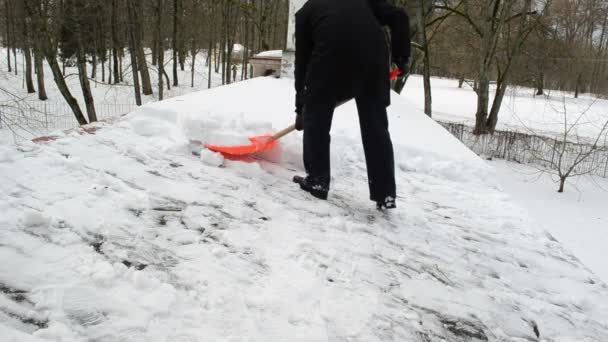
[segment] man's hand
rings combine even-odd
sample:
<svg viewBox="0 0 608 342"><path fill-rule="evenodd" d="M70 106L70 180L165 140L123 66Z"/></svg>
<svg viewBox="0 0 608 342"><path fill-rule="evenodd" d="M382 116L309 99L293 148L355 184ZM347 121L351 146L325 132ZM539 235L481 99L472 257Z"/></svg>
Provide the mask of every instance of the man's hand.
<svg viewBox="0 0 608 342"><path fill-rule="evenodd" d="M409 67L409 58L394 58L393 62L399 70L400 72L399 76L404 77L402 76L406 76L410 72Z"/></svg>
<svg viewBox="0 0 608 342"><path fill-rule="evenodd" d="M303 130L303 124L302 107L300 106L296 106L296 113L295 126L296 130L301 131Z"/></svg>

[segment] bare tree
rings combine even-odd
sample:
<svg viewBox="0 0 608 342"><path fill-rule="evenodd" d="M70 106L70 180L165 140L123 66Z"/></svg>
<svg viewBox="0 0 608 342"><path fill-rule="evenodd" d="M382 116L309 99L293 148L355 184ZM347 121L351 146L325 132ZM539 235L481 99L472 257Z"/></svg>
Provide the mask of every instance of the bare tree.
<svg viewBox="0 0 608 342"><path fill-rule="evenodd" d="M46 91L45 81L44 76L44 69L43 64L44 54L42 50L41 33L40 35L41 28L40 30L41 23L33 18L36 18L30 15L32 18L32 25L34 32L32 39L33 40L34 54L34 63L36 71L37 78L38 94L38 99L44 101L48 99ZM36 9L37 13L40 13L39 17L46 17L48 9L44 5L41 1L39 4L40 7Z"/></svg>
<svg viewBox="0 0 608 342"><path fill-rule="evenodd" d="M143 4L141 1L128 0L128 2L132 7L130 12L130 22L129 26L133 31L133 46L135 50L137 61L138 69L141 75L142 90L144 95L149 95L153 94L150 76L144 51L142 25L143 15L141 15Z"/></svg>
<svg viewBox="0 0 608 342"><path fill-rule="evenodd" d="M587 164L590 161L603 154L604 155L608 154L608 119L601 123L595 136L583 136L578 133L578 129L584 124L588 124L587 119L587 114L594 103L576 115L572 121L568 110L565 95L562 99L562 110L561 108L563 130L560 135L553 140L551 150L552 156L542 155L534 152L534 156L536 161L548 166L548 169L541 169L539 171L548 172L558 177L559 184L558 193L564 193L566 181L570 178L593 173L599 165L595 163Z"/></svg>
<svg viewBox="0 0 608 342"><path fill-rule="evenodd" d="M20 23L22 29L21 42L21 49L24 56L25 62L25 78L26 88L28 93L35 93L36 91L34 87L32 75L32 60L31 55L30 42L31 36L29 28L30 26L29 17L25 7L24 3L18 2L16 9L19 13L20 19L19 23Z"/></svg>
<svg viewBox="0 0 608 342"><path fill-rule="evenodd" d="M131 66L134 85L135 96L137 105L140 106L142 105L141 93L140 94L139 72L136 41L137 41L136 20L135 14L136 8L133 0L127 0L128 18L128 28L129 53L131 60Z"/></svg>
<svg viewBox="0 0 608 342"><path fill-rule="evenodd" d="M118 21L117 19L118 15L117 0L112 0L111 5L111 34L112 50L112 54L114 65L113 71L114 73L114 83L117 84L121 81L119 72L120 70L118 58L118 49L119 45L117 27Z"/></svg>
<svg viewBox="0 0 608 342"><path fill-rule="evenodd" d="M162 36L163 16L164 0L157 0L157 36L156 40L157 44L157 53L158 75L158 84L159 100L163 100L164 92L163 80L164 66L164 55L165 51L164 46L164 37Z"/></svg>
<svg viewBox="0 0 608 342"><path fill-rule="evenodd" d="M35 9L40 8L40 0L25 0L25 4L28 12L39 25L39 31L41 48L51 69L56 84L66 102L70 107L76 119L80 125L86 125L87 121L77 101L73 96L68 87L58 62L57 61L57 46L54 40L54 33L50 26L52 22L48 16L44 16Z"/></svg>
<svg viewBox="0 0 608 342"><path fill-rule="evenodd" d="M7 53L7 61L8 73L12 72L10 48L12 44L11 21L12 17L11 12L10 0L5 0L5 30L6 28L4 43Z"/></svg>
<svg viewBox="0 0 608 342"><path fill-rule="evenodd" d="M173 60L173 86L178 86L178 35L180 6L181 0L173 0L173 34L172 38Z"/></svg>

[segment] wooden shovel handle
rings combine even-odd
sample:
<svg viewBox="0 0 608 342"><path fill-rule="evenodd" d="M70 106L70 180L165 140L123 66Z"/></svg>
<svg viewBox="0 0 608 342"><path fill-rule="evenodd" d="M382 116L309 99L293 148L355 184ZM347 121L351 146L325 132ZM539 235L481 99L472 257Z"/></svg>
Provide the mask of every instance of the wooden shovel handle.
<svg viewBox="0 0 608 342"><path fill-rule="evenodd" d="M272 136L270 140L273 141L274 141L278 140L286 135L287 135L295 130L295 124L292 124L292 125L278 132Z"/></svg>

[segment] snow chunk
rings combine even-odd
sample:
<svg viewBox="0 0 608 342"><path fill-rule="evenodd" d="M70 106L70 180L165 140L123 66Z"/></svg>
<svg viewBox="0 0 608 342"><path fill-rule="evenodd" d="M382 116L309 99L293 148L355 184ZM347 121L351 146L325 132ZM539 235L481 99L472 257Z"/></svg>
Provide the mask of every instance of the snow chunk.
<svg viewBox="0 0 608 342"><path fill-rule="evenodd" d="M222 258L226 256L227 255L227 251L222 247L216 247L212 250L212 254L217 258Z"/></svg>
<svg viewBox="0 0 608 342"><path fill-rule="evenodd" d="M14 150L10 148L6 147L0 147L0 163L6 163L10 162L14 160Z"/></svg>
<svg viewBox="0 0 608 342"><path fill-rule="evenodd" d="M224 164L224 158L222 154L206 149L202 149L201 152L200 158L203 163L209 166L218 167Z"/></svg>
<svg viewBox="0 0 608 342"><path fill-rule="evenodd" d="M24 213L21 221L24 226L29 227L48 227L52 219L37 211L29 210Z"/></svg>

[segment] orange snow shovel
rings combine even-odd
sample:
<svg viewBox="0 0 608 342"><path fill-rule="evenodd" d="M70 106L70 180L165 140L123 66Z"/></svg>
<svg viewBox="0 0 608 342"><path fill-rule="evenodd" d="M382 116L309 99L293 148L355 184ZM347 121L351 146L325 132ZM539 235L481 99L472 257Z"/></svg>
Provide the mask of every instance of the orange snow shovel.
<svg viewBox="0 0 608 342"><path fill-rule="evenodd" d="M205 144L204 146L211 151L218 152L228 157L232 156L233 157L246 156L270 150L276 147L279 139L292 132L296 129L294 124L280 131L273 135L254 136L249 138L251 144L238 146L221 146L209 144Z"/></svg>

